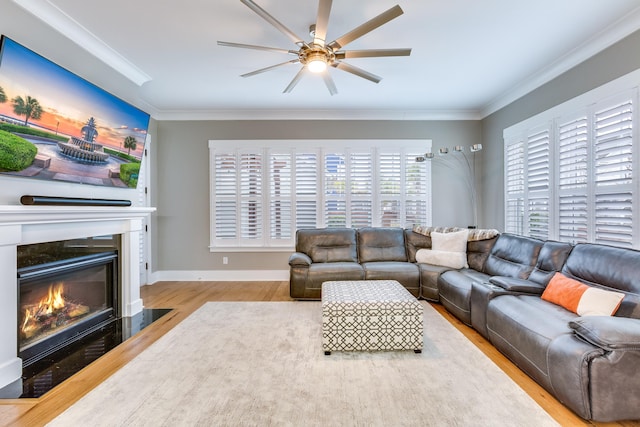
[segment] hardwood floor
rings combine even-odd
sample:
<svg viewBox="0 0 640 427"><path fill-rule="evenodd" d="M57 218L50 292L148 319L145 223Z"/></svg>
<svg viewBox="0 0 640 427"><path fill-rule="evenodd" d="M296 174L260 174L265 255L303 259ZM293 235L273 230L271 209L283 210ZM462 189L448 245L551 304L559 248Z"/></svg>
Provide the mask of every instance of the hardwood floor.
<svg viewBox="0 0 640 427"><path fill-rule="evenodd" d="M288 294L288 282L202 282L161 282L141 288L141 294L146 308L173 308L174 310L87 367L39 399L16 399L0 400L0 426L43 426L127 363L207 301L290 301ZM523 373L474 330L461 323L438 304L434 304L435 309L459 330L498 366L506 373L555 419L563 426L596 426L600 427L615 426L640 426L640 422L602 423L587 422L579 418Z"/></svg>

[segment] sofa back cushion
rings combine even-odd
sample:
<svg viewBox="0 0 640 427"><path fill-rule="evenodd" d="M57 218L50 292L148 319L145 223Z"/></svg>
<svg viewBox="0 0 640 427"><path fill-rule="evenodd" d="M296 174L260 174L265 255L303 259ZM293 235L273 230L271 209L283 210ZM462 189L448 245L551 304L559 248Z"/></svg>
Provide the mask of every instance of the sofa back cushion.
<svg viewBox="0 0 640 427"><path fill-rule="evenodd" d="M488 257L485 263L484 269L484 273L494 276L505 276L523 279L527 279L534 268L536 264L539 254L544 242L537 239L505 233L499 236Z"/></svg>
<svg viewBox="0 0 640 427"><path fill-rule="evenodd" d="M366 227L358 230L357 234L358 248L358 253L360 262L398 261L404 262L408 261L405 245L404 236L404 231L402 228L384 227Z"/></svg>
<svg viewBox="0 0 640 427"><path fill-rule="evenodd" d="M431 237L426 235L415 232L411 229L405 229L404 232L405 236L405 240L407 255L410 262L415 263L416 261L416 254L419 249L430 249L432 245Z"/></svg>
<svg viewBox="0 0 640 427"><path fill-rule="evenodd" d="M620 291L626 294L615 316L640 318L640 251L597 244L577 244L570 253L561 272L566 276L580 281L586 284L607 290Z"/></svg>
<svg viewBox="0 0 640 427"><path fill-rule="evenodd" d="M562 269L566 260L573 248L573 245L567 243L552 241L545 241L540 251L536 265L529 277L529 279L539 284L547 285L554 275L554 274Z"/></svg>
<svg viewBox="0 0 640 427"><path fill-rule="evenodd" d="M296 251L307 254L314 263L337 262L357 262L356 230L348 228L326 228L324 229L301 229L296 232Z"/></svg>
<svg viewBox="0 0 640 427"><path fill-rule="evenodd" d="M498 238L498 235L490 238L474 241L470 240L467 244L467 259L469 267L475 270L482 272L486 261L490 253Z"/></svg>

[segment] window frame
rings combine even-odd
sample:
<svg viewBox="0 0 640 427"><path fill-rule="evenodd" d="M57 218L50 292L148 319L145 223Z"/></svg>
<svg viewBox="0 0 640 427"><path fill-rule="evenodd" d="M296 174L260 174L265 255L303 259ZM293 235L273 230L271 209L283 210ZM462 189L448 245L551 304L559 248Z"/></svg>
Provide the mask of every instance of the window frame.
<svg viewBox="0 0 640 427"><path fill-rule="evenodd" d="M420 198L417 203L413 203L411 213L422 210L415 207L424 199L425 220L420 224L429 225L432 219L431 198L431 166L429 162L419 163L415 161L415 157L431 149L432 141L424 139L398 140L388 140L209 140L210 226L209 251L214 252L279 252L292 250L295 245L295 237L296 223L299 219L295 214L297 208L314 200L309 194L298 197L298 188L295 182L299 156L315 154L317 163L316 174L316 227L320 228L329 226L325 217L325 203L331 200L344 200L346 204L345 221L350 227L352 214L361 213L352 202L370 202L372 209L372 226L378 226L375 212L379 209L379 196L380 174L378 169L379 157L388 153L401 153L403 178L409 169L406 165L410 162L423 169L424 193L416 195L406 194L408 182L402 182L401 187L404 193L396 196L401 202L402 218L407 216L406 205L407 201L414 202L411 196ZM262 172L262 239L256 240L240 239L237 234L234 238L220 239L216 238L216 203L222 199L216 194L216 161L219 154L237 155L245 151L261 152ZM272 190L270 172L271 155L277 154L289 155L292 184L289 195L292 214L290 220L291 233L290 238L272 240L269 220L269 214ZM342 155L347 175L344 180L344 192L333 197L327 194L327 182L325 174L326 156L331 154ZM364 172L358 167L353 167L357 158L370 153L372 165L366 173L371 175L370 195L355 192L350 180ZM241 197L236 193L235 199L238 204ZM236 221L240 220L240 212L236 212ZM239 229L237 221L235 227L237 233Z"/></svg>
<svg viewBox="0 0 640 427"><path fill-rule="evenodd" d="M640 69L503 130L504 146L504 213L505 231L528 236L574 243L599 243L630 248L640 249L640 194L640 142L639 138L640 120ZM604 111L619 109L620 124L624 114L628 115L625 123L630 123L626 137L619 137L621 145L603 150L620 151L618 147L626 147L632 152L624 159L626 163L631 156L631 182L613 185L604 185L598 180L597 155L602 146L596 128L598 114ZM527 220L531 198L536 194L528 190L528 139L543 128L550 136L550 155L548 167L550 174L548 236L539 236L532 232L531 222ZM516 158L510 155L518 144L522 144L522 171L524 178L522 193L514 192L510 186L512 169L516 163ZM571 148L572 134L565 138L566 130L574 123L581 123L581 136L576 138L586 142L586 148ZM586 170L572 167L579 158L585 164ZM521 199L522 209L516 212L512 209ZM627 102L632 112L626 113L621 106ZM620 172L613 171L614 178L620 180ZM584 210L576 209L580 205L585 206ZM568 155L578 156L573 160ZM572 149L573 153L564 149Z"/></svg>

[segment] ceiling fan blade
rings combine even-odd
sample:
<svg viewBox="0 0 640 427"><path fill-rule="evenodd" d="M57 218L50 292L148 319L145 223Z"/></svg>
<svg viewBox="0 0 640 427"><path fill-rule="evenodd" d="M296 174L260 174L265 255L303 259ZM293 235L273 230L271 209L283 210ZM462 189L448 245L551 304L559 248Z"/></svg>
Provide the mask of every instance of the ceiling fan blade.
<svg viewBox="0 0 640 427"><path fill-rule="evenodd" d="M342 62L337 61L332 64L333 68L334 67L347 72L351 73L355 75L376 83L380 82L382 78L378 76L364 70L358 67Z"/></svg>
<svg viewBox="0 0 640 427"><path fill-rule="evenodd" d="M268 71L285 65L298 63L300 61L297 59L293 60L292 60L274 65L251 72L250 73L242 74L241 77L248 77Z"/></svg>
<svg viewBox="0 0 640 427"><path fill-rule="evenodd" d="M286 50L288 49L270 47L255 45L237 43L221 41L217 41L217 44L221 46L240 48L260 50L278 52L283 53L287 53L297 55L298 52L294 50Z"/></svg>
<svg viewBox="0 0 640 427"><path fill-rule="evenodd" d="M337 89L333 80L329 73L326 70L323 74L322 72L323 79L331 95L332 96L338 93Z"/></svg>
<svg viewBox="0 0 640 427"><path fill-rule="evenodd" d="M336 59L360 58L367 57L379 57L402 56L409 56L411 53L411 48L407 49L382 49L360 50L339 51L335 52Z"/></svg>
<svg viewBox="0 0 640 427"><path fill-rule="evenodd" d="M298 83L305 73L306 71L306 67L302 67L294 77L287 87L284 89L283 93L290 93Z"/></svg>
<svg viewBox="0 0 640 427"><path fill-rule="evenodd" d="M328 44L334 51L342 47L358 38L379 27L397 17L403 14L403 11L399 5L396 5L388 10L347 33Z"/></svg>
<svg viewBox="0 0 640 427"><path fill-rule="evenodd" d="M313 43L324 47L326 42L326 36L329 18L332 5L332 0L319 0L317 18L315 26L314 37Z"/></svg>
<svg viewBox="0 0 640 427"><path fill-rule="evenodd" d="M301 46L305 45L305 42L298 36L280 22L275 18L251 0L239 0L244 4L265 20L275 27L280 31L291 39L296 45Z"/></svg>

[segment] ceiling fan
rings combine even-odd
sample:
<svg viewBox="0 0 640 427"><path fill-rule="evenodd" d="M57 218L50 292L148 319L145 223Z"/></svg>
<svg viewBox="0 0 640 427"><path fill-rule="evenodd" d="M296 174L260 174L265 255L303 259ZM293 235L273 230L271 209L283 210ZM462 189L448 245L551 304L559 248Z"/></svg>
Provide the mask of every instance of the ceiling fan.
<svg viewBox="0 0 640 427"><path fill-rule="evenodd" d="M311 42L306 42L258 5L251 0L239 0L244 4L269 23L292 40L300 49L295 50L246 44L218 41L218 45L222 46L280 52L295 55L294 59L241 75L243 77L250 77L285 65L301 63L303 66L282 93L290 93L307 71L321 73L324 81L331 95L337 94L337 89L333 80L327 70L328 65L376 83L380 81L381 77L349 64L342 60L351 58L401 56L409 56L412 49L379 49L357 50L341 50L344 46L397 17L404 13L398 4L327 44L326 36L332 0L319 0L316 23L310 26L310 34L313 38Z"/></svg>

